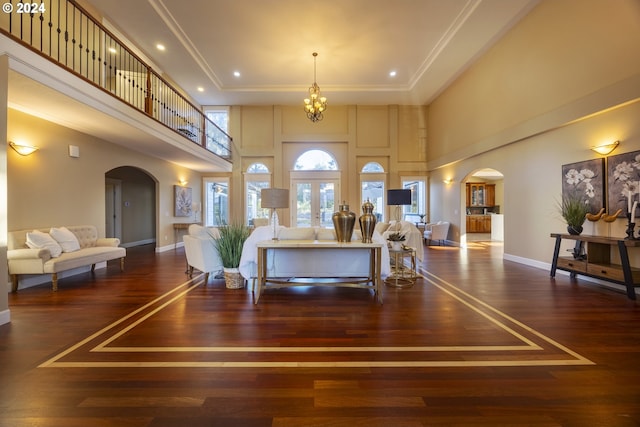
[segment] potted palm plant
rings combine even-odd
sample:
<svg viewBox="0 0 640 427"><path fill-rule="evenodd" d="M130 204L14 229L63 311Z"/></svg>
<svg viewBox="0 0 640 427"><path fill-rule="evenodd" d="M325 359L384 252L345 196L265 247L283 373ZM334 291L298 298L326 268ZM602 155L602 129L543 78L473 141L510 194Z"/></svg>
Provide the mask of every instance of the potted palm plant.
<svg viewBox="0 0 640 427"><path fill-rule="evenodd" d="M238 289L244 287L244 280L240 274L239 267L243 246L250 234L250 228L241 223L236 223L223 226L219 228L219 238L213 239L223 265L226 287L230 289Z"/></svg>
<svg viewBox="0 0 640 427"><path fill-rule="evenodd" d="M558 208L563 218L567 224L567 229L570 235L578 235L582 232L587 213L589 213L589 206L582 197L570 194L563 195L563 196Z"/></svg>

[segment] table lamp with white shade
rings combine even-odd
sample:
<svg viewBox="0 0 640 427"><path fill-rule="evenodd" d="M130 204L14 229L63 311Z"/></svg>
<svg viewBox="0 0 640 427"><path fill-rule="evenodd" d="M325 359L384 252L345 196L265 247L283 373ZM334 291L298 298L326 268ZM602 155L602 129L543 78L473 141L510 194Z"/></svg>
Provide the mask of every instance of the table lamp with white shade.
<svg viewBox="0 0 640 427"><path fill-rule="evenodd" d="M265 188L261 190L261 208L269 208L273 210L270 219L273 232L272 240L278 240L277 233L277 229L279 224L277 212L277 208L285 208L289 207L289 189Z"/></svg>

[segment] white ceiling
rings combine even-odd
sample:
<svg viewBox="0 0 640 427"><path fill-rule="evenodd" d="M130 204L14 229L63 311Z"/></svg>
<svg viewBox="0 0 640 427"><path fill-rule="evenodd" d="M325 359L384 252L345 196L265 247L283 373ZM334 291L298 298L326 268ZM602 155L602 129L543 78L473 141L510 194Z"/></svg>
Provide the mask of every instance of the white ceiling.
<svg viewBox="0 0 640 427"><path fill-rule="evenodd" d="M326 114L330 114L331 105L424 105L429 103L537 4L539 0L336 0L312 1L280 0L79 0L94 16L104 16L105 24L130 47L137 46L136 52L154 68L190 96L198 105L301 105L313 80L313 52L317 52L317 82L330 103ZM115 107L101 91L91 90L87 84L31 53L15 53L11 55L8 101L10 107L116 144L202 172L229 171L229 164L170 131L154 125L143 113L136 114L123 104ZM159 42L167 48L163 53L155 48ZM389 77L389 71L396 71L396 77Z"/></svg>
<svg viewBox="0 0 640 427"><path fill-rule="evenodd" d="M87 0L122 37L134 42L157 70L164 73L201 105L299 105L313 81L313 52L317 52L317 82L330 105L379 104L427 104L536 4L538 0L336 0L311 1L290 0ZM158 42L166 47L164 53L156 49ZM396 71L396 77L388 76L391 71Z"/></svg>

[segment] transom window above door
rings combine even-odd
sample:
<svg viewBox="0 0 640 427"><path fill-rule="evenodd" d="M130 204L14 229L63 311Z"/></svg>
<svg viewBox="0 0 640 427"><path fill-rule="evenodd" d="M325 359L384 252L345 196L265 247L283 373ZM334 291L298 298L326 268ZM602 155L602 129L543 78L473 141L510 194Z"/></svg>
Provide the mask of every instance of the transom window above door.
<svg viewBox="0 0 640 427"><path fill-rule="evenodd" d="M294 170L300 171L307 170L309 171L314 170L338 170L337 162L333 156L322 150L313 149L305 152L297 158L294 166Z"/></svg>

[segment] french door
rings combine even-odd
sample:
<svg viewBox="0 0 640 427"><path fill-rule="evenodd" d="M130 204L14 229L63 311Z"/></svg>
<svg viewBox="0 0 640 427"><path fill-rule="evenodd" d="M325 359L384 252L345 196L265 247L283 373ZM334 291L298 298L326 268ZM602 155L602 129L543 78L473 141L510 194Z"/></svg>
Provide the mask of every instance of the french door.
<svg viewBox="0 0 640 427"><path fill-rule="evenodd" d="M339 195L339 179L335 178L319 177L315 178L304 177L291 179L291 192L295 197L291 204L291 225L297 227L314 227L333 228L332 216L336 209L336 199Z"/></svg>

